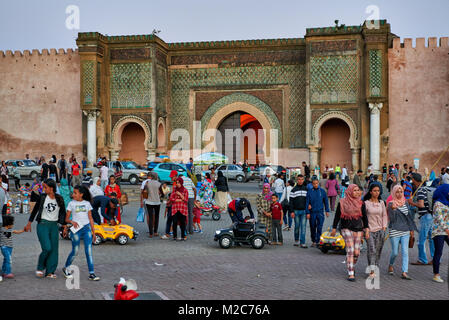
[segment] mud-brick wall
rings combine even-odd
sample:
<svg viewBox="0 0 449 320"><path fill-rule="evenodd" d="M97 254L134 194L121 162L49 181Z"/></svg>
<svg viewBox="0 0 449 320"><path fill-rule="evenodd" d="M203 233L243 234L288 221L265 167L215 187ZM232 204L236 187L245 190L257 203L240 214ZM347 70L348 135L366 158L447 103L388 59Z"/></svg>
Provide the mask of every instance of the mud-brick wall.
<svg viewBox="0 0 449 320"><path fill-rule="evenodd" d="M28 152L31 158L42 155L46 156L47 160L52 154L58 155L74 153L78 158L82 156L82 113L80 109L80 59L77 51L59 49L57 52L54 48L49 51L45 49L41 53L37 50L20 52L0 51L0 160L22 158Z"/></svg>
<svg viewBox="0 0 449 320"><path fill-rule="evenodd" d="M389 115L389 163L407 163L412 165L414 158L420 158L420 171L423 172L426 167L430 169L432 165L449 144L449 48L448 37L439 39L435 38L429 38L426 45L425 38L417 38L415 48L412 44L412 39L405 39L402 45L399 38L394 39L393 48L389 49ZM439 168L449 165L449 154L446 154L437 167L439 173Z"/></svg>

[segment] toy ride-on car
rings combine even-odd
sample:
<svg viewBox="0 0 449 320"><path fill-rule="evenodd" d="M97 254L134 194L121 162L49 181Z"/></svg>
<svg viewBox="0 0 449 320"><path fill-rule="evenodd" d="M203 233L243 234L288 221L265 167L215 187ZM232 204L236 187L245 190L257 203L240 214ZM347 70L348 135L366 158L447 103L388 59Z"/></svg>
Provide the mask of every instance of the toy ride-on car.
<svg viewBox="0 0 449 320"><path fill-rule="evenodd" d="M345 253L345 242L341 234L338 231L334 237L331 236L331 231L328 229L327 231L323 233L320 237L320 241L318 245L318 247L323 253L327 253L330 249L331 250L338 252Z"/></svg>
<svg viewBox="0 0 449 320"><path fill-rule="evenodd" d="M244 223L233 224L230 228L221 229L216 231L215 234L214 240L219 242L220 248L227 249L233 246L233 244L249 244L255 249L262 249L267 242L268 244L268 235L266 229L266 225L259 223L250 223L248 222Z"/></svg>
<svg viewBox="0 0 449 320"><path fill-rule="evenodd" d="M129 239L134 239L135 241L139 234L139 232L132 227L128 225L123 224L119 224L112 226L108 224L95 225L95 223L94 227L96 238L94 245L98 245L107 240L112 240L121 245L124 245L128 243Z"/></svg>
<svg viewBox="0 0 449 320"><path fill-rule="evenodd" d="M210 208L202 207L198 208L201 210L202 215L208 217L211 215L213 220L216 221L220 220L221 216L221 209L219 206L215 205L214 205Z"/></svg>

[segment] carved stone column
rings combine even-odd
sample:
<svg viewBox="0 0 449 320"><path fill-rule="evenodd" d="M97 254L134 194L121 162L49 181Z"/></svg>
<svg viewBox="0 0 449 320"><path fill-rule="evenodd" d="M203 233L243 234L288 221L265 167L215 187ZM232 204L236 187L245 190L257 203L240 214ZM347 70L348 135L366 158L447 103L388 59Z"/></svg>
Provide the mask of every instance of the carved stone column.
<svg viewBox="0 0 449 320"><path fill-rule="evenodd" d="M379 171L380 167L380 112L383 106L383 103L369 103L370 115L370 162L372 163L374 171Z"/></svg>
<svg viewBox="0 0 449 320"><path fill-rule="evenodd" d="M99 112L95 110L91 110L93 111L83 111L84 115L88 116L87 117L87 154L88 166L91 167L96 161L97 152L96 139L96 120L99 115Z"/></svg>
<svg viewBox="0 0 449 320"><path fill-rule="evenodd" d="M359 168L360 158L360 148L353 148L351 149L352 153L352 169L353 173L356 173Z"/></svg>
<svg viewBox="0 0 449 320"><path fill-rule="evenodd" d="M314 167L318 164L319 158L319 154L320 148L315 146L309 146L309 167L312 168L316 168Z"/></svg>

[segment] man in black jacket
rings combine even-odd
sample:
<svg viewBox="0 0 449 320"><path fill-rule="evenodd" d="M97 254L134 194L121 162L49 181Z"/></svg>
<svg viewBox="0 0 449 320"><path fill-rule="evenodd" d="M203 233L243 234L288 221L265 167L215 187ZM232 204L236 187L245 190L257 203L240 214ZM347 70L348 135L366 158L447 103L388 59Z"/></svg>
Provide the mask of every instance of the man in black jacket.
<svg viewBox="0 0 449 320"><path fill-rule="evenodd" d="M304 181L304 175L297 175L297 183L295 187L291 190L289 200L291 207L294 211L291 215L295 222L295 226L294 233L295 240L294 247L299 245L303 248L307 248L305 243L306 231L306 207L307 187Z"/></svg>

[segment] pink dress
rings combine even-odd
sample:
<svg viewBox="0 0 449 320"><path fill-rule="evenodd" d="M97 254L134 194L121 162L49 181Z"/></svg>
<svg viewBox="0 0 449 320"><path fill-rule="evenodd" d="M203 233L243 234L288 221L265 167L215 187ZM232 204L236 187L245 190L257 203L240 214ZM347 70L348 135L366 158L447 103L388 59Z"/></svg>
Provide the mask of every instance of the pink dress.
<svg viewBox="0 0 449 320"><path fill-rule="evenodd" d="M331 180L327 180L326 184L326 188L328 191L328 196L330 197L337 196L337 187L338 181L335 179Z"/></svg>

